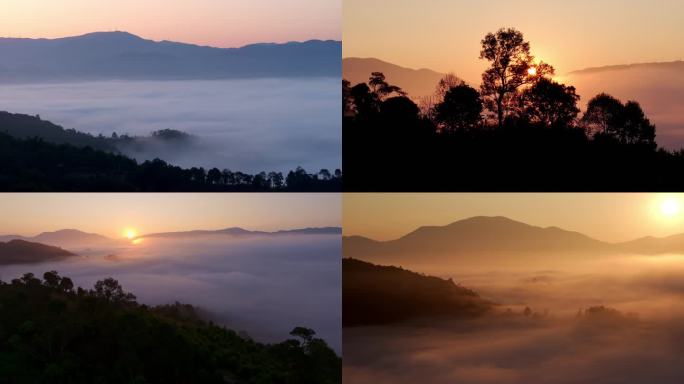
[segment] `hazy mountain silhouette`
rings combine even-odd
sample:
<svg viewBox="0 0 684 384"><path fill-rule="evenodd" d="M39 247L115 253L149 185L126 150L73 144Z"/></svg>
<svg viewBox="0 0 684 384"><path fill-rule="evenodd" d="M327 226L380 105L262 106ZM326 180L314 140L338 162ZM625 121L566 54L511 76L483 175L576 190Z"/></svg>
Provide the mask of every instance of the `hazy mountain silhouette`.
<svg viewBox="0 0 684 384"><path fill-rule="evenodd" d="M649 236L618 244L620 248L627 252L645 254L660 254L673 253L684 254L684 233L671 236L660 238Z"/></svg>
<svg viewBox="0 0 684 384"><path fill-rule="evenodd" d="M437 84L444 74L428 69L419 69L417 70L403 67L374 58L344 58L342 64L343 78L351 82L352 85L364 82L368 82L371 72L381 72L385 75L388 82L399 86L408 93L409 97L416 98L433 94Z"/></svg>
<svg viewBox="0 0 684 384"><path fill-rule="evenodd" d="M659 145L669 149L681 149L684 145L684 107L681 102L684 98L684 60L673 62L651 63L605 66L575 71L560 77L561 81L576 86L578 94L582 96L582 109L595 94L605 92L625 101L630 100L635 100L639 102L648 116L658 126L658 134L656 138Z"/></svg>
<svg viewBox="0 0 684 384"><path fill-rule="evenodd" d="M0 38L0 82L41 82L124 79L134 80L151 79L206 79L319 76L340 76L341 42L314 40L281 44L255 44L237 48L219 48L167 41L154 41L145 39L126 32L97 32L79 36L51 39Z"/></svg>
<svg viewBox="0 0 684 384"><path fill-rule="evenodd" d="M43 262L60 260L71 257L76 255L61 248L33 242L17 239L6 242L0 242L0 265L38 263Z"/></svg>
<svg viewBox="0 0 684 384"><path fill-rule="evenodd" d="M479 255L521 253L567 253L613 251L613 245L589 237L580 233L568 231L555 227L542 228L515 221L504 217L474 217L443 226L429 226L421 227L399 239L381 242L357 236L343 238L344 256L368 260L379 258L383 260L403 260L410 259L448 256L456 258L467 255Z"/></svg>
<svg viewBox="0 0 684 384"><path fill-rule="evenodd" d="M354 259L344 258L343 263L343 326L351 326L381 324L398 322L414 318L441 316L461 318L478 316L489 310L492 304L483 299L475 292L454 283L451 279L447 280L436 277L423 275L404 269L391 266L380 266Z"/></svg>
<svg viewBox="0 0 684 384"><path fill-rule="evenodd" d="M341 234L342 232L341 228L337 227L301 228L303 229L281 230L272 232L262 231L253 231L238 227L232 227L230 228L215 230L197 230L173 232L169 232L146 234L139 237L144 238L172 238L191 237L209 235L249 236L260 235L268 235L266 236L289 234L297 234L301 235L306 234L314 234L318 235L331 234Z"/></svg>
<svg viewBox="0 0 684 384"><path fill-rule="evenodd" d="M4 241L16 239L62 247L77 247L98 246L115 244L117 241L101 235L93 233L88 233L74 229L63 229L51 232L43 232L35 236L31 237L16 235L6 235L0 236L0 241Z"/></svg>

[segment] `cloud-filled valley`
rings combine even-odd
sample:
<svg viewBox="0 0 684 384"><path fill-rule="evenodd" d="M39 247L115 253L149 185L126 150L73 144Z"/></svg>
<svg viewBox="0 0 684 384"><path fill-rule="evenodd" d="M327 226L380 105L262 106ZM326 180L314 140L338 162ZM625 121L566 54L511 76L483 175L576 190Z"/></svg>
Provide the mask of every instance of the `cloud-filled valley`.
<svg viewBox="0 0 684 384"><path fill-rule="evenodd" d="M336 235L304 235L243 236L200 236L178 239L144 239L137 245L110 245L78 250L79 257L63 261L29 265L13 265L0 268L0 279L7 281L29 271L41 276L45 271L56 270L63 276L71 277L76 285L90 289L95 282L109 276L118 280L126 290L136 294L139 302L154 305L179 301L197 306L216 322L233 329L245 331L257 340L275 342L284 340L295 326L310 327L339 351L341 342L340 283L340 238Z"/></svg>
<svg viewBox="0 0 684 384"><path fill-rule="evenodd" d="M142 153L132 150L123 152L140 160L159 158L183 167L199 166L254 173L265 171L288 171L300 166L312 172L325 168L332 170L341 166L341 137L339 103L339 81L334 78L316 78L227 80L150 81L111 81L41 84L6 84L0 87L0 103L8 112L40 115L42 119L79 131L110 136L113 132L135 136L146 136L155 130L174 129L188 133L198 138L181 147L153 146Z"/></svg>

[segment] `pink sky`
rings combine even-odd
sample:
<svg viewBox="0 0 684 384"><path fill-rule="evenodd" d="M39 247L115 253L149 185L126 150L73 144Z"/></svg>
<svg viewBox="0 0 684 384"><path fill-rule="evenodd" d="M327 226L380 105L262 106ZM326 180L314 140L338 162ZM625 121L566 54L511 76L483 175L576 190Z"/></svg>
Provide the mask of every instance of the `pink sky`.
<svg viewBox="0 0 684 384"><path fill-rule="evenodd" d="M122 30L153 40L168 40L223 47L234 47L259 42L276 42L299 41L314 39L328 39L341 40L341 26L342 0L120 0L3 0L0 4L0 37L54 38L78 35L98 31Z"/></svg>

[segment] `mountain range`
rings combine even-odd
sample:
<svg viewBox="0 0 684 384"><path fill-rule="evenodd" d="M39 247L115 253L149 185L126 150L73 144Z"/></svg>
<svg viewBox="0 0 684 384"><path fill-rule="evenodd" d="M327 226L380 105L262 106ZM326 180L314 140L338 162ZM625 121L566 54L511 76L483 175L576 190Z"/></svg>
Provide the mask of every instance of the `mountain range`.
<svg viewBox="0 0 684 384"><path fill-rule="evenodd" d="M0 242L0 265L38 263L42 262L62 260L76 255L61 248L23 240L15 239L7 242Z"/></svg>
<svg viewBox="0 0 684 384"><path fill-rule="evenodd" d="M339 227L322 227L306 228L286 230L280 230L271 232L263 231L253 231L238 227L232 227L218 230L198 230L174 232L155 233L139 236L142 238L174 238L189 237L211 235L249 236L260 236L283 235L295 234L300 235L340 235L343 230Z"/></svg>
<svg viewBox="0 0 684 384"><path fill-rule="evenodd" d="M156 41L145 39L130 33L118 32L95 32L79 36L51 39L0 38L0 82L5 83L105 80L160 80L183 79L226 79L282 77L340 76L341 42L314 40L281 44L253 44L238 48L219 48L168 41Z"/></svg>
<svg viewBox="0 0 684 384"><path fill-rule="evenodd" d="M349 236L343 238L343 256L369 261L396 262L445 261L454 262L477 259L483 262L502 255L536 255L542 257L561 254L588 255L625 253L646 254L684 253L684 234L662 238L646 237L627 242L610 243L594 239L583 234L554 227L544 228L530 225L504 217L489 217L479 216L462 220L443 226L429 226L421 227L397 239L386 241L377 241L361 236Z"/></svg>
<svg viewBox="0 0 684 384"><path fill-rule="evenodd" d="M78 247L80 248L85 247L113 245L118 241L95 233L88 233L75 229L64 229L50 232L43 232L35 236L30 237L18 235L0 235L0 241L20 240L65 248Z"/></svg>
<svg viewBox="0 0 684 384"><path fill-rule="evenodd" d="M603 92L613 95L623 101L634 100L639 102L650 119L657 127L657 141L659 145L668 149L684 149L684 112L681 101L684 100L684 61L669 62L617 65L589 68L558 75L554 78L559 82L574 86L581 97L579 105L583 110L590 99ZM438 82L445 74L427 69L410 69L373 58L344 58L343 63L343 77L354 85L361 82L367 82L371 72L379 71L384 73L388 82L399 87L408 92L408 96L417 101L423 96L432 95ZM478 88L479 82L468 85Z"/></svg>

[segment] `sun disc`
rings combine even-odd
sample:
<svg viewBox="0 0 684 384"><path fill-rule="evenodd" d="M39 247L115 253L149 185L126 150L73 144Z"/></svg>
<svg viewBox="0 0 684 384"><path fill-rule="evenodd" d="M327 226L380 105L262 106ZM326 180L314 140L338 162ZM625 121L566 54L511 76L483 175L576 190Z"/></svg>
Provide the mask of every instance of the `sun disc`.
<svg viewBox="0 0 684 384"><path fill-rule="evenodd" d="M536 76L537 72L537 71L536 67L530 67L527 72L528 72L528 75L532 76Z"/></svg>
<svg viewBox="0 0 684 384"><path fill-rule="evenodd" d="M660 208L662 216L671 217L675 216L680 213L681 207L680 201L677 198L669 197L664 199L661 203Z"/></svg>

